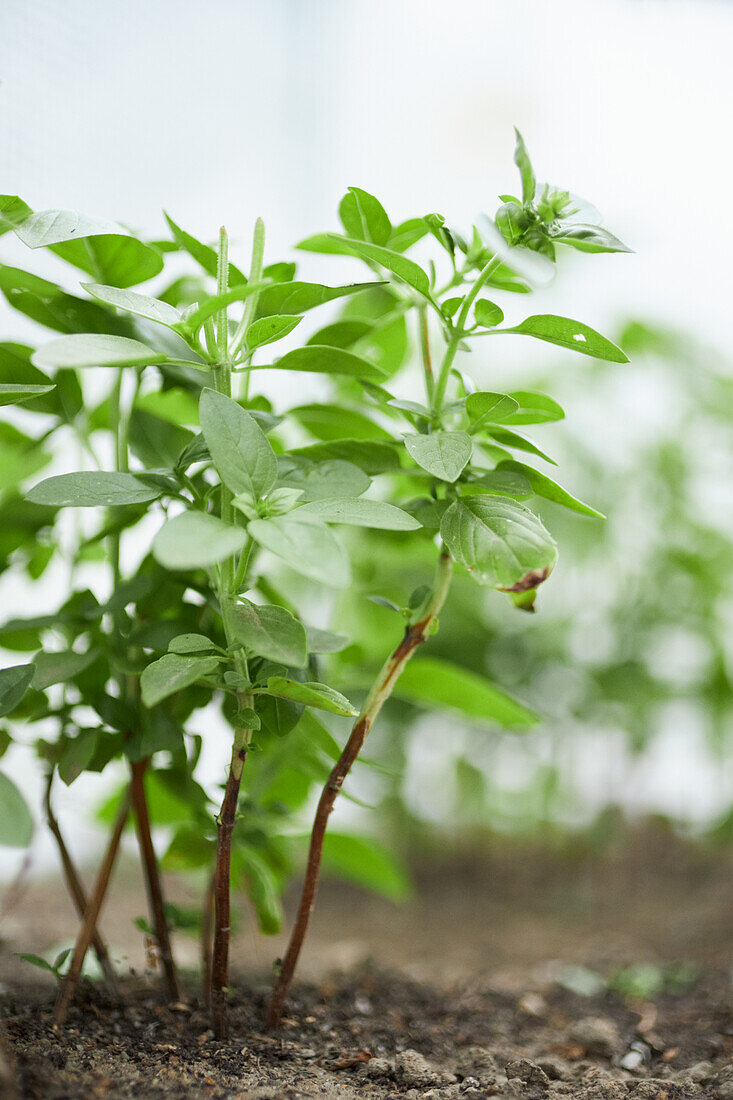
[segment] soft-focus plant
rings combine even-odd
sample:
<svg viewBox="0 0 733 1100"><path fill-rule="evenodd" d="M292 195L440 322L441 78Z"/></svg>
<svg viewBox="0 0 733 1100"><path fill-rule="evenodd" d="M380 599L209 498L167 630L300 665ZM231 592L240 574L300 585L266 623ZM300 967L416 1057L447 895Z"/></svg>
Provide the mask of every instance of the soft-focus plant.
<svg viewBox="0 0 733 1100"><path fill-rule="evenodd" d="M57 612L8 627L36 657L1 674L0 697L5 712L27 721L58 720L58 738L39 751L65 782L122 755L132 764L129 789L117 803L110 845L89 902L56 1014L62 1021L96 923L131 800L137 821L159 948L165 959L166 917L145 810L155 785L172 794L174 834L167 865L201 868L210 878L203 924L204 949L215 1032L225 1036L232 872L245 878L265 931L279 925L278 897L289 868L287 817L322 779L324 758L335 760L318 800L301 901L270 1009L270 1024L278 1024L314 903L329 813L370 729L398 680L426 701L447 702L492 724L523 727L535 721L533 713L480 677L428 657L405 670L414 652L434 633L456 564L527 611L556 562L557 544L525 501L541 495L588 516L600 514L513 453L547 457L519 428L562 418L559 405L543 393L476 391L460 357L474 338L524 334L603 361L626 362L624 352L590 327L565 317L538 313L508 325L494 295L526 292L549 278L559 244L590 252L627 251L606 229L582 223L570 193L537 185L523 141L516 137L522 197L504 196L494 222L482 218L466 240L434 213L393 225L377 198L351 187L338 208L345 233L311 236L299 248L362 260L371 272L367 282L329 286L295 280L295 264L264 264L264 226L257 222L247 276L229 260L226 231L212 249L167 219L173 241L146 243L117 226L58 211L35 214L17 198L0 199L4 225L30 247L46 247L89 274L83 299L22 271L1 268L2 289L13 306L64 334L37 350L15 347L1 360L8 393L60 403L48 434L65 439L68 425L97 465L93 432L106 423L114 436L114 464L48 477L18 501L52 545L60 508L95 507L102 520L74 549L78 557L107 539L113 584L106 603L79 591ZM413 565L417 587L397 606L405 627L359 709L321 677L319 656L343 649L350 640L325 629L327 590L350 585L349 541L332 528L378 528ZM231 755L214 837L208 798L194 778L201 738L183 732L192 713L217 699L232 730ZM329 375L340 380L338 401L277 409L252 389L252 373L265 366L274 371ZM423 392L397 398L387 386L405 360L408 320L413 316L420 335ZM113 385L100 405L68 411L63 394L91 367L113 373ZM205 277L177 279L154 297L128 289L159 274L168 252L187 253ZM151 511L165 519L137 568L129 566L119 541ZM341 316L301 342L289 337L309 310L340 299L348 303ZM356 719L343 751L312 710ZM440 263L417 264L405 251L437 241ZM299 606L286 595L292 571L312 585ZM260 362L272 343L288 338L288 350L273 362ZM443 346L438 356L430 345L438 332ZM318 440L302 446L303 429ZM423 570L435 558L432 582Z"/></svg>

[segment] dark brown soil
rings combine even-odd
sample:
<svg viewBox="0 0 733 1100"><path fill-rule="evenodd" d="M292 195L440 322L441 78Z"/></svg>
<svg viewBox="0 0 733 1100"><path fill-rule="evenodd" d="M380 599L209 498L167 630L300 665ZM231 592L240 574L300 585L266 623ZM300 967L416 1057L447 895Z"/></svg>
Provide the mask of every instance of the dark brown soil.
<svg viewBox="0 0 733 1100"><path fill-rule="evenodd" d="M237 976L231 999L231 1037L227 1044L215 1041L191 976L186 1003L165 1005L155 975L126 978L123 999L113 1001L99 986L86 985L63 1030L50 1024L54 989L10 957L10 950L40 950L21 915L32 910L36 929L41 904L58 934L58 917L43 900L44 886L35 883L14 913L17 941L0 956L6 988L0 1011L0 1042L5 1063L5 1094L0 1056L0 1094L37 1100L104 1100L254 1097L263 1100L308 1097L379 1100L395 1097L478 1100L483 1097L576 1097L580 1100L671 1100L700 1097L733 1099L733 1009L730 965L733 955L730 858L646 835L622 852L569 859L503 847L481 861L418 876L418 897L402 908L356 891L327 885L308 949L307 981L296 988L282 1032L266 1034L263 1023L269 976L263 965ZM630 989L618 978L619 968L651 964L667 983L663 991ZM126 904L124 928L119 924L121 908L111 897L105 931L118 946L134 912L129 874L121 872ZM241 929L234 962L253 956L252 930ZM257 950L261 963L281 949L281 940ZM588 995L595 974L612 981Z"/></svg>

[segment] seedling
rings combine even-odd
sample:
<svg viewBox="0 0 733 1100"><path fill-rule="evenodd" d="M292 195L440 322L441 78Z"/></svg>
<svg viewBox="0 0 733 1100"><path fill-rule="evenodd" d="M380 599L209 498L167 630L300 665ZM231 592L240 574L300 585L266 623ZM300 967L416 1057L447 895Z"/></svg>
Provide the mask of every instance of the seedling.
<svg viewBox="0 0 733 1100"><path fill-rule="evenodd" d="M558 246L593 252L629 251L601 227L581 223L569 192L538 187L523 141L516 136L522 198L504 196L494 222L482 218L466 239L435 213L393 225L379 200L352 186L338 208L344 232L317 234L298 247L367 264L366 281L329 286L296 280L294 263L265 264L265 229L256 222L247 275L230 261L228 234L222 228L216 249L203 244L167 217L172 241L146 243L118 226L56 211L34 214L20 199L0 200L0 218L30 247L47 247L91 276L83 298L15 269L0 268L0 285L13 305L63 334L35 351L4 351L6 399L53 407L60 426L70 424L94 466L94 426L107 421L115 428L116 469L99 467L50 477L33 486L25 501L39 530L50 529L58 509L99 508L103 524L79 543L80 554L99 538L110 539L113 584L106 603L79 592L49 620L15 623L41 650L31 663L0 673L0 704L24 718L59 717L60 740L44 753L65 778L126 755L131 764L131 784L119 807L110 845L84 917L56 1017L62 1021L96 923L131 797L137 820L156 935L165 962L167 922L146 806L144 776L176 795L188 815L167 856L211 875L204 908L202 953L215 1033L226 1036L231 874L244 877L265 931L279 926L279 896L288 867L280 838L285 814L298 810L331 757L314 822L301 902L270 1007L269 1024L278 1025L314 904L329 814L369 732L413 654L434 633L456 566L530 611L557 558L556 543L526 501L540 495L590 517L599 514L516 454L553 461L523 433L524 426L562 419L563 411L547 394L478 390L464 369L473 339L519 334L613 363L627 360L617 346L580 321L540 313L507 323L495 297L526 293L549 278ZM421 576L396 610L404 617L404 635L393 648L360 709L321 676L321 659L350 641L307 622L280 579L295 572L314 586L348 587L351 560L337 529L355 526L390 531L406 556L434 546L434 579ZM213 836L208 799L194 779L201 741L185 725L214 697L233 730L228 769ZM479 679L454 678L441 666L425 690L464 696L457 704L501 725L529 725L532 712ZM260 369L328 375L336 387L334 402L276 409L252 388L252 375ZM151 510L163 520L138 571L122 576L121 540ZM168 251L188 253L204 274L168 285L155 297L129 289L160 274ZM416 331L422 365L420 391L395 396L391 381L404 362L408 324ZM78 377L91 367L112 371L114 382L103 407L87 412L77 399ZM300 782L289 808L269 794L284 758ZM311 711L356 719L342 752ZM337 318L299 342L304 315L331 302L342 309ZM431 244L439 260L420 265L405 252ZM45 648L49 626L65 636L66 651ZM95 709L100 728L81 727L83 706ZM288 339L288 351L269 363L271 344ZM64 683L60 704L45 692Z"/></svg>

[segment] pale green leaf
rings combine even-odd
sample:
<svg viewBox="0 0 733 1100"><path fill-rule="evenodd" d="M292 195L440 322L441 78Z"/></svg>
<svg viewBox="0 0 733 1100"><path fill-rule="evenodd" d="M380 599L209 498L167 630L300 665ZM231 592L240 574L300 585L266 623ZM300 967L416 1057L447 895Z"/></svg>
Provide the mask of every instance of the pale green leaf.
<svg viewBox="0 0 733 1100"><path fill-rule="evenodd" d="M166 354L155 351L140 341L124 337L100 334L75 334L61 337L39 348L31 357L31 362L40 369L64 367L76 368L108 366L112 367L153 365L165 362L167 358Z"/></svg>
<svg viewBox="0 0 733 1100"><path fill-rule="evenodd" d="M405 436L405 445L410 455L419 466L440 479L454 483L470 460L472 451L472 441L468 433L462 431L448 432L438 431L428 435L417 434Z"/></svg>
<svg viewBox="0 0 733 1100"><path fill-rule="evenodd" d="M160 564L171 570L186 570L213 565L230 557L242 549L247 540L247 534L243 529L228 524L212 515L197 511L186 511L165 523L153 540L153 555Z"/></svg>
<svg viewBox="0 0 733 1100"><path fill-rule="evenodd" d="M284 608L270 605L260 606L244 600L233 608L231 614L232 628L237 641L241 642L254 654L288 666L303 668L307 663L307 653L306 632L303 624Z"/></svg>
<svg viewBox="0 0 733 1100"><path fill-rule="evenodd" d="M119 308L126 312L157 322L169 327L182 322L182 317L179 310L165 302L158 299L127 290L95 283L81 283L82 287L95 299L106 304Z"/></svg>
<svg viewBox="0 0 733 1100"><path fill-rule="evenodd" d="M361 498L329 499L308 503L299 508L297 512L299 516L306 514L314 515L328 523L334 523L391 530L416 530L422 525L410 515L389 503Z"/></svg>
<svg viewBox="0 0 733 1100"><path fill-rule="evenodd" d="M462 667L438 658L426 657L415 657L407 664L396 684L394 691L397 696L422 705L430 709L445 707L457 710L472 718L497 724L503 727L525 727L537 723L537 717L528 709L500 690L483 677Z"/></svg>
<svg viewBox="0 0 733 1100"><path fill-rule="evenodd" d="M4 406L23 403L48 393L55 389L55 385L42 385L11 383L0 384L0 406Z"/></svg>
<svg viewBox="0 0 733 1100"><path fill-rule="evenodd" d="M248 529L251 536L263 547L282 559L292 568L306 576L330 586L343 587L349 584L350 578L349 560L343 548L329 528L317 516L299 516L300 509L286 515L269 519L258 519L251 522Z"/></svg>
<svg viewBox="0 0 733 1100"><path fill-rule="evenodd" d="M31 841L34 830L33 818L23 796L16 786L8 776L0 771L0 845L17 848L25 848Z"/></svg>
<svg viewBox="0 0 733 1100"><path fill-rule="evenodd" d="M327 711L340 715L354 717L358 715L358 709L351 704L348 699L338 692L324 684L313 682L302 683L282 676L268 677L267 688L268 694Z"/></svg>
<svg viewBox="0 0 733 1100"><path fill-rule="evenodd" d="M385 375L381 368L348 350L327 345L313 345L309 344L285 354L273 366L278 369L330 374L340 374L370 380L379 381L384 379Z"/></svg>
<svg viewBox="0 0 733 1100"><path fill-rule="evenodd" d="M57 507L73 506L78 507L110 507L148 502L157 499L161 494L160 488L146 484L131 474L106 471L84 471L54 476L39 483L26 494L26 499L34 503Z"/></svg>
<svg viewBox="0 0 733 1100"><path fill-rule="evenodd" d="M203 434L215 467L225 485L235 494L246 492L257 498L267 493L275 483L277 476L277 460L270 444L256 420L234 400L211 389L205 389L200 396L199 417Z"/></svg>
<svg viewBox="0 0 733 1100"><path fill-rule="evenodd" d="M152 707L171 695L193 684L217 670L220 658L187 656L175 654L167 654L144 668L141 677L141 687L142 701L146 707Z"/></svg>
<svg viewBox="0 0 733 1100"><path fill-rule="evenodd" d="M441 524L441 535L455 560L463 564L479 583L504 590L519 592L534 588L547 577L557 558L557 545L537 517L520 503L506 498L489 496L474 497L457 500L447 509Z"/></svg>

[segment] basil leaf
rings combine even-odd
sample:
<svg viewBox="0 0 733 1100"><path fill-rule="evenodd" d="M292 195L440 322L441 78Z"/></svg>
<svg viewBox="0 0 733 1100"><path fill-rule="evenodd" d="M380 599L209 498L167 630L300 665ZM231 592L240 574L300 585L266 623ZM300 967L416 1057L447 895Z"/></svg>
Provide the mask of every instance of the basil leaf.
<svg viewBox="0 0 733 1100"><path fill-rule="evenodd" d="M167 654L146 667L143 671L140 679L142 700L146 707L152 707L173 694L193 684L198 680L209 675L217 670L220 659L215 657L197 657L174 654Z"/></svg>
<svg viewBox="0 0 733 1100"><path fill-rule="evenodd" d="M84 471L54 476L39 483L26 494L26 499L33 503L56 507L111 507L149 502L161 496L161 489L144 483L132 474L100 471Z"/></svg>
<svg viewBox="0 0 733 1100"><path fill-rule="evenodd" d="M214 465L225 485L235 494L248 493L257 498L266 494L275 483L277 476L277 460L270 444L256 420L235 401L211 389L204 389L201 395L199 406L199 417L202 431Z"/></svg>
<svg viewBox="0 0 733 1100"><path fill-rule="evenodd" d="M153 555L160 564L171 570L186 570L213 565L230 557L242 549L247 540L247 534L243 529L226 523L212 515L197 511L186 511L165 523L155 536L152 546Z"/></svg>
<svg viewBox="0 0 733 1100"><path fill-rule="evenodd" d="M232 610L231 621L235 637L255 654L285 665L300 668L307 666L307 653L306 632L303 624L284 608L271 605L260 606L243 600Z"/></svg>
<svg viewBox="0 0 733 1100"><path fill-rule="evenodd" d="M38 368L68 367L72 368L108 366L112 367L153 365L165 362L168 357L163 353L157 352L140 341L124 337L100 334L75 334L61 337L41 347L31 357L31 362Z"/></svg>
<svg viewBox="0 0 733 1100"><path fill-rule="evenodd" d="M455 560L463 564L479 583L503 590L521 592L537 587L549 574L557 558L557 545L537 517L522 505L504 497L465 497L448 507L441 524L441 535Z"/></svg>
<svg viewBox="0 0 733 1100"><path fill-rule="evenodd" d="M289 566L305 576L331 586L346 587L350 580L349 560L343 548L329 528L315 516L300 516L300 509L286 515L269 519L259 519L251 521L248 528L250 534L260 545L285 561Z"/></svg>
<svg viewBox="0 0 733 1100"><path fill-rule="evenodd" d="M439 658L416 657L406 665L395 686L395 692L397 696L428 707L445 707L459 711L472 718L506 727L527 727L535 724L538 719L534 713L497 688L483 677L469 670Z"/></svg>
<svg viewBox="0 0 733 1100"><path fill-rule="evenodd" d="M341 715L355 717L360 712L342 694L323 684L315 682L302 683L282 676L274 676L267 679L267 690L268 694Z"/></svg>
<svg viewBox="0 0 733 1100"><path fill-rule="evenodd" d="M437 431L429 435L405 435L405 445L410 455L419 466L444 481L455 482L471 458L472 450L472 441L468 433L462 431L450 432Z"/></svg>
<svg viewBox="0 0 733 1100"><path fill-rule="evenodd" d="M317 516L327 523L335 523L391 530L413 530L421 528L419 522L407 513L388 503L360 498L355 499L328 499L305 504L297 509L296 515L301 516L305 514Z"/></svg>
<svg viewBox="0 0 733 1100"><path fill-rule="evenodd" d="M511 328L493 330L497 333L512 333L528 335L595 358L618 363L628 363L628 358L619 347L585 324L567 318L554 315L534 315L527 318L519 325Z"/></svg>

